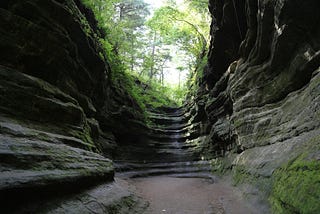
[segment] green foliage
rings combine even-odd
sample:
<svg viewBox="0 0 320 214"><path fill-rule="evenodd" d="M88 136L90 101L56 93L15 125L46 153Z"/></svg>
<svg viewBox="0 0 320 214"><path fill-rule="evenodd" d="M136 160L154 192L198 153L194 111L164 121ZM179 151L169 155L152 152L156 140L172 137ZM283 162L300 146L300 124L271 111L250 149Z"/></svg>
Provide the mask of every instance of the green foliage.
<svg viewBox="0 0 320 214"><path fill-rule="evenodd" d="M99 53L99 57L107 59L111 67L111 80L116 89L127 91L131 97L135 100L142 110L149 108L154 108L166 105L181 105L185 99L186 94L188 87L180 81L181 72L186 70L190 71L196 69L207 47L207 42L208 38L203 35L209 35L209 25L207 21L208 12L203 10L192 2L186 3L181 7L176 4L174 0L168 1L167 5L155 11L153 17L146 22L149 12L149 6L142 0L82 0L88 7L92 9L98 22L99 26L105 33L106 37L99 39L104 49L105 53ZM165 79L167 63L172 61L172 47L177 48L178 46L180 52L183 52L186 60L182 64L184 69L179 70L179 84L171 86L167 85L164 80ZM182 67L177 63L177 67Z"/></svg>
<svg viewBox="0 0 320 214"><path fill-rule="evenodd" d="M139 88L136 86L135 81L133 76L126 72L125 73L125 69L121 69L122 66L121 65L117 65L119 66L115 69L112 69L111 77L111 81L115 88L119 90L120 90L124 89L137 103L140 108L145 112L146 111L146 107L145 103L140 99L141 95L139 92Z"/></svg>
<svg viewBox="0 0 320 214"><path fill-rule="evenodd" d="M176 45L183 51L188 54L193 58L197 60L197 59L202 57L207 47L208 41L207 43L208 38L203 35L209 35L209 29L208 24L204 18L197 12L192 8L188 7L183 10L180 10L171 6L164 6L155 11L154 15L149 21L148 19L147 25L153 30L160 33L163 38L165 43L171 45Z"/></svg>
<svg viewBox="0 0 320 214"><path fill-rule="evenodd" d="M176 103L168 97L166 96L168 93L168 88L164 87L158 83L154 82L153 84L149 84L151 85L146 89L141 89L139 86L140 90L139 91L142 96L143 97L141 97L144 103L146 103L149 108L156 108L164 106L176 106Z"/></svg>
<svg viewBox="0 0 320 214"><path fill-rule="evenodd" d="M128 72L126 72L123 70L117 70L113 69L111 77L112 82L116 88L120 89L122 88L129 93L131 97L135 100L141 109L145 112L147 111L147 108L157 108L163 106L177 106L177 101L181 101L184 99L175 94L177 90L172 88L163 86L159 82L147 80ZM179 96L183 96L181 94L180 92Z"/></svg>
<svg viewBox="0 0 320 214"><path fill-rule="evenodd" d="M182 86L177 85L173 86L171 86L168 94L170 98L176 102L179 106L181 106L185 100L187 91L188 91L188 89L186 85L187 84L183 84Z"/></svg>
<svg viewBox="0 0 320 214"><path fill-rule="evenodd" d="M198 11L198 12L203 14L208 13L208 0L185 0L190 6L191 7Z"/></svg>
<svg viewBox="0 0 320 214"><path fill-rule="evenodd" d="M156 108L164 106L176 106L181 104L184 99L183 95L184 95L181 91L177 86L163 85L160 83L154 80L150 80L147 78L137 77L139 76L135 75L136 83L136 87L135 91L138 95L141 102L145 104L146 107L151 108Z"/></svg>
<svg viewBox="0 0 320 214"><path fill-rule="evenodd" d="M100 25L107 33L107 37L99 39L106 53L100 55L105 55L111 67L111 81L115 88L127 91L131 97L135 100L140 108L145 112L147 107L154 108L166 105L176 105L176 102L172 99L179 99L180 103L181 101L182 92L175 88L173 89L162 85L154 80L146 80L129 71L133 68L140 52L133 46L138 46L142 44L136 38L139 34L139 28L143 25L145 16L148 15L147 5L142 0L127 1L121 0L105 1L101 0L97 1L88 0L84 0L87 6L93 9ZM144 61L146 69L158 63L163 63L162 59L165 59L168 58L166 53L161 53L162 58L160 61L156 62L152 59L146 57ZM147 84L147 88L142 86ZM140 86L137 82L141 82ZM117 12L121 14L116 15Z"/></svg>
<svg viewBox="0 0 320 214"><path fill-rule="evenodd" d="M141 50L138 49L143 41L142 30L146 18L149 14L148 4L141 0L82 0L85 4L94 11L95 16L98 21L99 27L105 31L107 37L102 39L109 42L109 46L106 50L111 50L116 53L126 67L134 67L138 59L141 58Z"/></svg>
<svg viewBox="0 0 320 214"><path fill-rule="evenodd" d="M207 56L204 56L197 61L195 71L191 73L186 84L189 89L189 94L192 94L197 92L198 91L201 78L203 78L205 66L207 65Z"/></svg>
<svg viewBox="0 0 320 214"><path fill-rule="evenodd" d="M320 205L319 201L320 197L320 161L316 160L311 161L306 159L304 154L281 168L275 171L274 175L275 179L271 198L270 199L274 213L281 214L291 213L314 214L318 213L320 209Z"/></svg>

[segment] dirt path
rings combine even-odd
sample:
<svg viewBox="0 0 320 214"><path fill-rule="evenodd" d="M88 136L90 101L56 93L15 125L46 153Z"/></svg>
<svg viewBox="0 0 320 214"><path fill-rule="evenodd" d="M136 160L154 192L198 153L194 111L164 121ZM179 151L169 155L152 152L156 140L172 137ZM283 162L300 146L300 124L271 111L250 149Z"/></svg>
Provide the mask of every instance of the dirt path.
<svg viewBox="0 0 320 214"><path fill-rule="evenodd" d="M134 179L129 182L136 187L138 196L139 195L150 203L147 213L156 214L251 214L249 213L255 214L259 213L258 211L248 207L242 198L240 193L226 181L222 181L214 183L209 180L197 178L177 178L163 176L153 177Z"/></svg>

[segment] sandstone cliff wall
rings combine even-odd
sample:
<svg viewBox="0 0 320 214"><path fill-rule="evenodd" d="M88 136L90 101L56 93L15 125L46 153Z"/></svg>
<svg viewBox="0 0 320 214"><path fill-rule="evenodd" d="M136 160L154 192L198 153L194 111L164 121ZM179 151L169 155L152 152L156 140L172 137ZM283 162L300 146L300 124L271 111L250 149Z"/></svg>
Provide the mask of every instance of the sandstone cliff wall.
<svg viewBox="0 0 320 214"><path fill-rule="evenodd" d="M99 38L105 34L98 27L92 12L79 1L68 0L64 1L52 0L10 0L0 2L0 169L0 191L2 210L16 208L30 200L74 191L101 182L109 182L113 180L114 171L112 161L106 157L112 157L116 147L116 137L122 134L135 139L143 128L142 118L143 113L135 102L123 88L116 88L111 82L111 68L99 42Z"/></svg>
<svg viewBox="0 0 320 214"><path fill-rule="evenodd" d="M318 207L314 204L302 205L315 200L319 196L319 192L308 192L305 188L320 188L316 183L319 179L319 161L320 127L320 57L320 16L318 12L320 5L319 1L314 0L302 1L289 0L285 1L266 1L258 0L234 1L210 0L209 7L214 20L211 27L212 39L210 48L208 65L204 71L204 77L199 83L200 88L195 96L195 105L188 104L190 111L200 116L196 119L192 118L191 123L200 122L198 130L200 137L189 141L198 143L201 153L209 158L216 157L225 157L215 161L216 170L232 169L237 180L251 181L270 197L277 213L285 207L290 211L302 212L309 206L312 214ZM310 169L304 174L307 181L303 182L302 171L292 166L300 165ZM304 186L297 190L294 184L301 181ZM280 190L274 188L284 185ZM293 169L297 170L296 174L292 173ZM298 197L288 195L305 195Z"/></svg>

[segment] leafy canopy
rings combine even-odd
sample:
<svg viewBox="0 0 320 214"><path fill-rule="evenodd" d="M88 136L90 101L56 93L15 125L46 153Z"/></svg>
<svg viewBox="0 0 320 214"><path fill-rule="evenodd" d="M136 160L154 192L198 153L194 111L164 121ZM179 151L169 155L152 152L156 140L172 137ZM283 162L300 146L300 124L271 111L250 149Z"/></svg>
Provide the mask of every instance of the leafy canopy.
<svg viewBox="0 0 320 214"><path fill-rule="evenodd" d="M83 0L84 3L93 10L100 27L105 33L105 37L101 39L101 43L103 44L107 57L111 64L112 70L112 80L119 88L122 83L131 95L138 100L139 105L143 108L148 107L156 107L160 105L168 105L181 104L185 97L187 91L185 82L183 82L183 73L187 71L192 73L205 56L208 44L209 26L209 17L207 9L207 0L184 0L183 4L177 5L176 0L168 0L166 4L154 11L150 11L150 6L142 0ZM170 85L165 81L173 77L167 75L174 70L179 81L177 85ZM143 85L148 85L148 92L135 82L138 80ZM126 77L126 81L122 80ZM178 56L176 52L180 53Z"/></svg>

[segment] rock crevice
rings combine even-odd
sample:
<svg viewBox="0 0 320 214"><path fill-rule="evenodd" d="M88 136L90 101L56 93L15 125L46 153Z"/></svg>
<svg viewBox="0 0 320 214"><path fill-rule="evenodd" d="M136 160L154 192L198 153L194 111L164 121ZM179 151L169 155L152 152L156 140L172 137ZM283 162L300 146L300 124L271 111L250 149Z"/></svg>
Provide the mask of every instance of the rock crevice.
<svg viewBox="0 0 320 214"><path fill-rule="evenodd" d="M273 197L271 192L273 173L291 160L302 154L312 157L317 156L319 149L319 140L311 140L319 138L320 129L319 116L319 47L320 17L316 11L320 8L319 2L311 0L301 2L292 0L288 1L257 1L253 0L237 1L235 7L231 7L232 1L211 0L209 6L213 19L211 28L212 40L208 57L208 65L204 71L204 77L199 84L199 89L195 94L195 101L187 104L187 111L203 116L194 122L201 121L198 129L199 141L203 148L202 155L209 159L218 158L216 162L218 171L232 168L236 178L246 178L260 188L259 192L265 192L269 196ZM277 199L273 201L273 207L277 213L285 209ZM290 209L302 211L306 209L293 202L286 204ZM255 178L269 179L264 186ZM242 21L238 23L234 14L234 8ZM313 182L303 184L311 188ZM241 31L245 37L240 36L237 25ZM308 161L318 161L316 157ZM317 197L318 193L314 193L311 197ZM315 210L317 205L310 205Z"/></svg>
<svg viewBox="0 0 320 214"><path fill-rule="evenodd" d="M122 132L132 136L140 136L143 113L124 89L115 87L111 80L111 69L98 38L105 36L99 28L92 12L77 0L58 1L54 0L12 0L0 2L0 163L0 183L1 211L11 213L42 212L70 212L74 207L66 202L60 206L41 206L36 203L40 200L46 205L63 195L72 195L102 183L106 183L112 188L118 185L114 180L114 168L111 160L116 147L116 135ZM129 207L140 206L137 198L124 188L115 188L120 194L107 201L101 201L94 199L90 202L102 205L100 213L115 210L123 210L129 213ZM131 121L130 128L121 125L128 117ZM100 189L107 196L113 195L104 188ZM79 206L86 207L86 205L79 202ZM123 111L117 111L124 105ZM87 213L95 212L89 209Z"/></svg>
<svg viewBox="0 0 320 214"><path fill-rule="evenodd" d="M320 113L320 16L318 12L320 4L319 0L268 0L209 0L209 7L213 20L211 26L211 41L208 56L208 63L198 84L198 90L189 95L192 99L180 108L167 108L153 109L148 115L153 125L147 126L144 121L144 113L122 85L116 86L111 80L111 68L98 40L106 34L98 26L92 12L78 0L12 0L0 1L0 195L23 193L20 200L37 200L27 194L36 189L40 195L48 189L52 190L60 186L70 186L65 191L72 195L77 188L87 192L92 198L102 196L96 188L89 190L87 184L95 185L106 182L101 189L105 190L110 187L113 191L103 191L107 195L119 191L119 195L107 203L97 198L93 200L101 212L120 210L124 213L129 212L129 208L143 206L136 197L113 182L114 168L111 159L115 159L117 168L124 176L133 177L160 174L173 174L180 176L207 174L211 167L219 172L231 170L237 183L249 181L258 187L265 202L269 196L276 214L287 208L302 213L306 210L311 213L320 209L319 205L310 203L319 197L319 191L311 192L307 189L320 189L317 175L319 171ZM73 203L91 212L84 195L79 194L84 203L68 198L65 205L60 204L48 211L57 212L73 209ZM293 190L290 186L301 180L304 167L308 168L307 179L301 190ZM307 201L300 200L295 196L308 194ZM8 210L22 207L7 203ZM48 207L39 207L34 209L42 213ZM287 200L286 194L295 195ZM285 183L288 189L279 188ZM7 202L3 196L0 201Z"/></svg>

